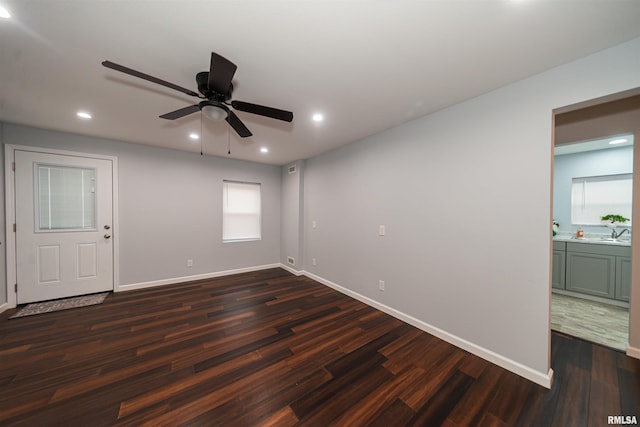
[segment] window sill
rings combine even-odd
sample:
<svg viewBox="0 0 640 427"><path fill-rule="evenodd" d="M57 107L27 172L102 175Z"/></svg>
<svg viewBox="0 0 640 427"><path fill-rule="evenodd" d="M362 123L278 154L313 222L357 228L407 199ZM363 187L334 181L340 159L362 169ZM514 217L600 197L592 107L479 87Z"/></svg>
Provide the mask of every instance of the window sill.
<svg viewBox="0 0 640 427"><path fill-rule="evenodd" d="M231 243L250 242L260 241L263 239L259 238L250 238L248 239L235 239L223 240L222 243Z"/></svg>

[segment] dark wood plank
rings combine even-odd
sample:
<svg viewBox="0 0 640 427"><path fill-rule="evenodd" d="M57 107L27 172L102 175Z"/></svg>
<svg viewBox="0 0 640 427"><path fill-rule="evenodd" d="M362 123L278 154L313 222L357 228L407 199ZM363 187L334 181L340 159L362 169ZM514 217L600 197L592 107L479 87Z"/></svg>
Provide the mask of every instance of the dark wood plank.
<svg viewBox="0 0 640 427"><path fill-rule="evenodd" d="M15 309L0 314L0 426L65 425L72 426L209 425L242 426L298 425L401 426L407 425L480 426L603 425L607 415L638 415L640 400L640 362L615 351L559 334L552 333L552 366L556 374L552 390L545 389L306 277L297 277L279 268L110 295L102 305L9 320Z"/></svg>
<svg viewBox="0 0 640 427"><path fill-rule="evenodd" d="M453 409L459 402L473 383L475 379L459 371L455 371L448 379L441 388L436 391L431 399L423 405L413 418L408 423L409 426L438 426L443 424Z"/></svg>
<svg viewBox="0 0 640 427"><path fill-rule="evenodd" d="M395 399L392 404L388 407L376 418L365 425L373 427L405 426L416 413L400 399Z"/></svg>
<svg viewBox="0 0 640 427"><path fill-rule="evenodd" d="M478 425L484 416L486 407L490 404L494 397L503 378L507 374L505 370L494 365L487 367L483 372L470 387L468 392L457 404L447 418L456 425L467 426ZM461 366L460 372L464 372Z"/></svg>
<svg viewBox="0 0 640 427"><path fill-rule="evenodd" d="M561 388L563 392L559 395L557 407L552 422L551 426L582 426L588 424L588 409L590 389L589 372L576 366L568 366L567 374L562 380Z"/></svg>
<svg viewBox="0 0 640 427"><path fill-rule="evenodd" d="M635 415L640 421L640 366L634 371L625 369L624 367L619 367L618 372L621 408L621 415L626 415L630 416Z"/></svg>
<svg viewBox="0 0 640 427"><path fill-rule="evenodd" d="M616 368L616 355L607 349L601 346L593 346L592 355L592 365L590 381L589 407L588 418L590 427L596 427L602 425L608 416L622 414L619 390L618 374Z"/></svg>

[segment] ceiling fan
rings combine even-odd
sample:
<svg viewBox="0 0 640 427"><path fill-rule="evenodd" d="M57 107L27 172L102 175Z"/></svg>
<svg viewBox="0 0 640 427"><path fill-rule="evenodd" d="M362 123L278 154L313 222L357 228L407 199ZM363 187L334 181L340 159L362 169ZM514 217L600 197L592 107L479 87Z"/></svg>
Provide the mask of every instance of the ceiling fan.
<svg viewBox="0 0 640 427"><path fill-rule="evenodd" d="M196 78L198 93L174 84L132 69L109 61L102 61L103 66L179 91L188 95L204 99L197 104L182 108L159 116L161 119L174 120L196 112L201 111L207 116L213 119L225 119L241 138L252 136L251 132L230 107L237 110L289 122L293 121L293 113L288 111L241 101L231 100L233 89L232 79L237 69L235 64L218 54L211 52L210 70L197 73Z"/></svg>

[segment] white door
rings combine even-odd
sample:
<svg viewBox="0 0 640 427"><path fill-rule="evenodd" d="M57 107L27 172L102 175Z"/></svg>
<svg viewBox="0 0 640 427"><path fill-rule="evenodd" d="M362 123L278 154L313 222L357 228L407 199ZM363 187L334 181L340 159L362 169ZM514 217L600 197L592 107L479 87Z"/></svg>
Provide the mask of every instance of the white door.
<svg viewBox="0 0 640 427"><path fill-rule="evenodd" d="M111 237L112 231L112 164L111 160L15 150L15 165L17 298L19 304L113 290L113 245Z"/></svg>

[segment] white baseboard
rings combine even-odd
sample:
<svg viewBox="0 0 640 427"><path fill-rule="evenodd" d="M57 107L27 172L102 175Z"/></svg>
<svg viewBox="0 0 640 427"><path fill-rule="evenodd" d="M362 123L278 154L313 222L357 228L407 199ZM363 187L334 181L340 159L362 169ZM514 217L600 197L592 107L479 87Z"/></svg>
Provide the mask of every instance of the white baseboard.
<svg viewBox="0 0 640 427"><path fill-rule="evenodd" d="M628 346L626 352L627 356L632 357L638 359L640 359L640 348L639 348Z"/></svg>
<svg viewBox="0 0 640 427"><path fill-rule="evenodd" d="M285 264L281 263L278 266L285 270L295 275L295 276L299 276L304 275L305 272L304 271L296 270Z"/></svg>
<svg viewBox="0 0 640 427"><path fill-rule="evenodd" d="M378 302L323 278L314 274L304 271L304 275L314 280L386 313L460 348L512 372L544 387L551 388L553 376L553 371L551 368L547 374L535 370L478 345L461 338L420 320Z"/></svg>
<svg viewBox="0 0 640 427"><path fill-rule="evenodd" d="M246 267L237 269L194 275L144 282L121 285L114 292L128 291L137 289L141 289L178 283L194 281L225 276L236 274L256 271L273 268L282 267L279 263L265 265L248 267Z"/></svg>
<svg viewBox="0 0 640 427"><path fill-rule="evenodd" d="M8 309L12 308L9 303L4 303L0 304L0 314Z"/></svg>

